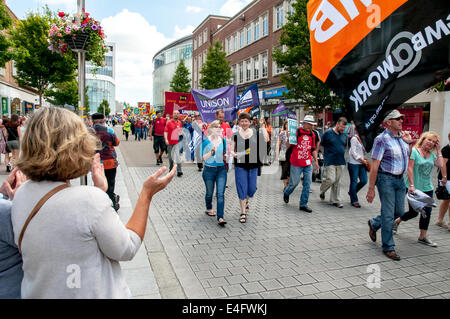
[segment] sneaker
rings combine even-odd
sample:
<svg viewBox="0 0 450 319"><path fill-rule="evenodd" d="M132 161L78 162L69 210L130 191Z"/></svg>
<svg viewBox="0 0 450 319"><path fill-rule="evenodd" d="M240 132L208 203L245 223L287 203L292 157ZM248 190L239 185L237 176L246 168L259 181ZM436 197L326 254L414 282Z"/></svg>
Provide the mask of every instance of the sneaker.
<svg viewBox="0 0 450 319"><path fill-rule="evenodd" d="M320 193L320 198L323 202L325 199L325 193Z"/></svg>
<svg viewBox="0 0 450 319"><path fill-rule="evenodd" d="M284 194L283 198L285 203L288 204L289 202L289 195Z"/></svg>
<svg viewBox="0 0 450 319"><path fill-rule="evenodd" d="M422 238L424 239L418 239L418 243L420 243L431 247L435 247L439 246L435 243L434 243L426 237Z"/></svg>
<svg viewBox="0 0 450 319"><path fill-rule="evenodd" d="M307 206L303 206L305 207L300 207L299 210L302 211L309 213L312 213L313 211L312 209Z"/></svg>
<svg viewBox="0 0 450 319"><path fill-rule="evenodd" d="M399 224L394 221L392 229L394 235L395 235L399 232L398 231Z"/></svg>
<svg viewBox="0 0 450 319"><path fill-rule="evenodd" d="M178 174L177 172L177 177L182 177L183 175L182 171L181 173L180 171Z"/></svg>

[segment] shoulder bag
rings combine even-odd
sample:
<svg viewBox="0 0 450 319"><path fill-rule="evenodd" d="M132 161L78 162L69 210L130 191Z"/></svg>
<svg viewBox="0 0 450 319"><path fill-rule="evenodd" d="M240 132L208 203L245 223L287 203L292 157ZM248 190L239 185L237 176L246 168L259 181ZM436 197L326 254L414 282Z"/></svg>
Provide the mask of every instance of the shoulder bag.
<svg viewBox="0 0 450 319"><path fill-rule="evenodd" d="M48 193L38 202L34 208L26 221L20 234L18 244L19 251L21 254L21 246L23 238L23 237L28 226L31 221L36 215L44 204L52 197L57 193L71 186L67 185L69 184L64 184L57 187Z"/></svg>

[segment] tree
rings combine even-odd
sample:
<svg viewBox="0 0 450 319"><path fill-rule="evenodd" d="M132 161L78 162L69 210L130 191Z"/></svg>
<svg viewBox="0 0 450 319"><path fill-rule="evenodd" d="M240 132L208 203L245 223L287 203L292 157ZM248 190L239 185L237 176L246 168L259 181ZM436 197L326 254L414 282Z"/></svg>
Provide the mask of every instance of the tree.
<svg viewBox="0 0 450 319"><path fill-rule="evenodd" d="M289 16L287 23L283 26L283 30L280 39L280 46L286 46L287 50L284 51L278 48L273 51L273 58L278 66L285 68L287 73L281 75L281 80L287 87L290 92L286 94L286 98L301 100L308 108L316 112L323 110L327 107L336 108L343 106L343 101L338 97L322 82L312 74L312 64L310 42L310 34L308 26L307 11L307 6L308 0L298 0L292 3L293 11Z"/></svg>
<svg viewBox="0 0 450 319"><path fill-rule="evenodd" d="M70 81L68 81L56 84L49 89L45 91L45 95L50 103L60 106L66 105L66 104L74 106L76 109L78 106L79 97L78 94L78 83L75 78Z"/></svg>
<svg viewBox="0 0 450 319"><path fill-rule="evenodd" d="M187 93L189 93L191 88L191 84L190 73L188 69L185 65L184 60L181 60L177 67L177 68L170 84L170 88L172 92Z"/></svg>
<svg viewBox="0 0 450 319"><path fill-rule="evenodd" d="M72 80L73 79L77 64L73 55L66 55L62 56L49 50L48 34L52 21L54 21L54 16L47 8L43 15L30 12L26 19L21 21L17 21L16 25L11 30L11 41L15 50L13 58L17 69L17 74L16 79L20 85L35 88L39 96L39 104L42 105L42 98L46 90L52 85Z"/></svg>
<svg viewBox="0 0 450 319"><path fill-rule="evenodd" d="M209 48L206 60L206 62L203 66L200 72L202 76L200 80L200 85L202 88L207 90L221 88L230 85L231 80L232 76L232 72L230 67L229 62L226 58L226 54L223 50L222 46L219 41L216 41L214 45Z"/></svg>
<svg viewBox="0 0 450 319"><path fill-rule="evenodd" d="M11 26L12 20L6 10L6 7L0 1L0 67L4 67L6 63L7 62L11 60L11 53L9 50L11 44L7 37L5 33L5 29L6 30Z"/></svg>
<svg viewBox="0 0 450 319"><path fill-rule="evenodd" d="M99 106L97 112L100 113L104 114L105 116L109 116L111 112L111 110L109 106L109 103L105 98Z"/></svg>

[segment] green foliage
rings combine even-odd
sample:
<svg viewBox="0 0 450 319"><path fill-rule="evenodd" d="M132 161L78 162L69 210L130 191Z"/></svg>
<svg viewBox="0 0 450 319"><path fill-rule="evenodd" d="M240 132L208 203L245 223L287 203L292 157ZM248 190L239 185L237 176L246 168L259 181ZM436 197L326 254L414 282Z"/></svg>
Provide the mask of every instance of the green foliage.
<svg viewBox="0 0 450 319"><path fill-rule="evenodd" d="M274 50L273 54L273 58L280 67L284 67L287 73L281 75L281 80L287 87L290 91L285 97L300 100L304 102L306 107L316 112L320 111L327 107L336 108L343 106L343 101L332 93L328 87L311 73L312 64L310 42L310 34L308 26L307 11L307 4L308 0L298 0L292 3L293 11L283 29L280 39L280 45L286 46L287 50L283 51L279 49Z"/></svg>
<svg viewBox="0 0 450 319"><path fill-rule="evenodd" d="M78 93L78 83L75 78L70 81L55 84L49 89L45 91L45 95L50 103L59 106L63 106L66 104L74 106L77 109L79 100Z"/></svg>
<svg viewBox="0 0 450 319"><path fill-rule="evenodd" d="M172 92L187 93L189 93L191 88L191 84L190 73L188 69L185 65L184 60L181 60L177 68L170 84L170 88Z"/></svg>
<svg viewBox="0 0 450 319"><path fill-rule="evenodd" d="M51 12L48 9L44 14L34 13L30 12L25 20L17 21L15 27L11 29L11 40L14 50L14 54L13 58L17 69L17 75L16 79L20 85L35 88L38 92L40 99L40 105L42 105L42 97L47 89L52 85L72 80L77 66L76 61L72 55L67 55L63 56L48 49L48 31L53 19Z"/></svg>
<svg viewBox="0 0 450 319"><path fill-rule="evenodd" d="M0 2L0 67L4 67L6 63L6 62L10 61L12 56L11 52L9 50L11 44L7 37L4 33L11 25L12 20L9 15L4 5Z"/></svg>
<svg viewBox="0 0 450 319"><path fill-rule="evenodd" d="M97 112L100 113L105 114L105 116L109 116L111 112L111 110L109 106L109 102L108 101L104 99L98 108Z"/></svg>
<svg viewBox="0 0 450 319"><path fill-rule="evenodd" d="M226 54L223 49L219 41L216 41L214 45L209 48L206 61L201 70L202 77L200 80L200 87L207 90L212 89L216 89L230 85L232 73L229 62L226 58Z"/></svg>

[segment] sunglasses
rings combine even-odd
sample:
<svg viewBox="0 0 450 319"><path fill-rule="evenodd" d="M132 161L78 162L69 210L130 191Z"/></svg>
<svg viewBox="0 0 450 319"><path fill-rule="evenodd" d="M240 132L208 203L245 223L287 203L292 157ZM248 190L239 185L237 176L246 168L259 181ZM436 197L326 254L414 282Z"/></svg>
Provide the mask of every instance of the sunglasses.
<svg viewBox="0 0 450 319"><path fill-rule="evenodd" d="M391 120L400 121L400 120L404 120L404 117L398 117L400 118L389 119Z"/></svg>

